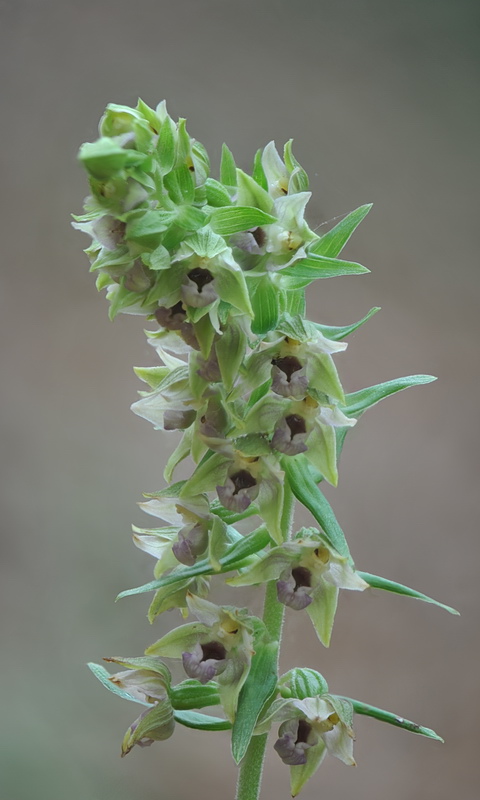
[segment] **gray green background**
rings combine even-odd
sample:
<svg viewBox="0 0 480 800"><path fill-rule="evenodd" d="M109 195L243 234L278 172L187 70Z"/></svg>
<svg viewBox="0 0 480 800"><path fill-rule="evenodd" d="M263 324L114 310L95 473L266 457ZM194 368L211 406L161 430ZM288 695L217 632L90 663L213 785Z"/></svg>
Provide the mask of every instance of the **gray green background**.
<svg viewBox="0 0 480 800"><path fill-rule="evenodd" d="M258 145L295 137L297 156L311 176L310 221L313 227L369 201L375 207L348 248L347 256L370 266L372 275L317 282L308 299L312 319L342 325L360 318L374 304L383 311L352 337L347 353L337 358L346 390L418 371L439 375L439 382L398 395L367 414L346 442L339 487L329 493L359 568L405 582L461 609L461 619L428 605L376 592L342 596L330 651L321 648L304 616L288 613L283 668L300 663L324 671L332 690L382 706L437 729L447 740L445 747L365 718L357 718L356 769L329 759L303 792L304 800L455 798L473 800L477 797L479 673L478 608L478 327L478 4L464 0L237 1L221 0L1 0L2 118L2 254L0 316L2 351L2 617L0 779L2 800L201 800L233 798L234 770L226 734L203 734L180 729L170 741L119 759L120 741L137 708L106 693L83 665L107 655L136 655L177 620L168 614L152 630L145 619L146 597L113 602L117 591L150 580L152 562L130 544L129 523L144 521L135 506L143 491L161 487L162 465L174 442L128 411L139 387L131 366L154 363L138 318L122 317L111 324L81 251L88 241L69 227L69 212L80 211L87 184L75 161L79 144L96 137L96 124L107 102L134 104L138 95L151 105L166 97L171 115L188 117L190 132L207 146L216 170L222 141L226 140L245 169ZM265 798L289 798L287 770L273 752L265 768ZM254 592L238 595L260 608Z"/></svg>

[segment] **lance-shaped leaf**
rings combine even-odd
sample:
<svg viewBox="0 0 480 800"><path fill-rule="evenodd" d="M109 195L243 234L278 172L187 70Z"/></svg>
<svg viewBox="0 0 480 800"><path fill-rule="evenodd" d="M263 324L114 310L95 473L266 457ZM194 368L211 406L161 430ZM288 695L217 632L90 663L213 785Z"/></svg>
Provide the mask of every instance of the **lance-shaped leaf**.
<svg viewBox="0 0 480 800"><path fill-rule="evenodd" d="M399 378L369 387L346 395L344 411L348 416L358 416L366 410L385 398L399 391L418 385L427 384L436 380L436 377L428 375L413 375Z"/></svg>
<svg viewBox="0 0 480 800"><path fill-rule="evenodd" d="M228 720L192 711L174 711L174 717L177 722L187 727L199 730L214 731L222 731L231 729L232 725Z"/></svg>
<svg viewBox="0 0 480 800"><path fill-rule="evenodd" d="M287 284L292 288L301 288L307 286L313 281L318 279L350 275L357 275L369 273L369 269L355 262L349 262L317 255L309 255L298 260L293 264L282 270L281 275L289 279Z"/></svg>
<svg viewBox="0 0 480 800"><path fill-rule="evenodd" d="M232 755L237 764L242 760L246 752L259 716L264 705L272 696L275 691L277 683L277 668L278 642L254 642L255 653L253 657L249 674L239 696L237 710L232 732Z"/></svg>
<svg viewBox="0 0 480 800"><path fill-rule="evenodd" d="M349 335L354 332L364 324L379 311L381 310L380 307L373 307L362 319L355 323L345 326L330 326L317 323L313 323L318 330L328 338L337 341L344 339Z"/></svg>
<svg viewBox="0 0 480 800"><path fill-rule="evenodd" d="M453 608L434 599L424 594L399 583L365 572L357 572L371 588L376 588L416 599L422 600L427 603L433 604L445 610L454 615L459 615L459 612Z"/></svg>
<svg viewBox="0 0 480 800"><path fill-rule="evenodd" d="M353 707L355 713L369 716L378 720L392 725L425 737L434 739L443 743L444 741L440 736L430 729L419 725L402 717L387 711L347 697L343 697L339 698L348 701Z"/></svg>
<svg viewBox="0 0 480 800"><path fill-rule="evenodd" d="M221 236L225 236L275 222L276 218L259 209L245 206L230 206L223 208L214 210L210 220L210 224L213 231Z"/></svg>
<svg viewBox="0 0 480 800"><path fill-rule="evenodd" d="M292 490L297 498L312 514L324 531L331 544L340 555L348 558L353 563L344 534L328 501L318 487L313 477L304 454L282 460L282 466L285 472Z"/></svg>
<svg viewBox="0 0 480 800"><path fill-rule="evenodd" d="M310 246L309 253L333 258L337 257L355 230L372 208L372 204L365 204L355 210L349 214L332 229Z"/></svg>

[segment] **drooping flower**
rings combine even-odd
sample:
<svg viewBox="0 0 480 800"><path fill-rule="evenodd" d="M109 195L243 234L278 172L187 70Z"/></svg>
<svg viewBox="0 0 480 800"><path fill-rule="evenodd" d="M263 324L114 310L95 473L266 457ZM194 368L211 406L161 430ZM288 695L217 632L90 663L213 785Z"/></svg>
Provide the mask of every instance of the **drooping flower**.
<svg viewBox="0 0 480 800"><path fill-rule="evenodd" d="M339 589L363 591L369 586L354 570L347 559L339 555L331 545L326 537L316 529L301 529L292 541L273 548L255 564L227 582L231 585L240 586L257 584L277 580L277 594L279 601L296 611L306 609L311 619L320 640L325 646L329 645L337 603Z"/></svg>
<svg viewBox="0 0 480 800"><path fill-rule="evenodd" d="M352 727L353 709L349 702L330 694L324 694L315 697L282 699L277 699L256 726L256 734L266 733L272 726L279 724L278 735L274 748L284 763L290 766L292 796L296 796L307 781L316 771L327 753L334 756L347 765L355 765L353 754L353 743L354 735Z"/></svg>

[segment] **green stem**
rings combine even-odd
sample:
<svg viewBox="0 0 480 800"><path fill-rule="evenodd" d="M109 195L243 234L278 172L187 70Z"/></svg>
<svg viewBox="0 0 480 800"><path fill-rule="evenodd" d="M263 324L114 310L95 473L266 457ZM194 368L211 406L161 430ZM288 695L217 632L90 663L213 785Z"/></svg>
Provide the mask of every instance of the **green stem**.
<svg viewBox="0 0 480 800"><path fill-rule="evenodd" d="M245 756L240 764L236 796L236 800L258 800L260 793L264 759L268 734L252 737ZM280 649L285 607L277 598L276 581L270 581L267 585L264 606L263 620L272 639L278 641L277 668ZM285 484L284 502L281 522L284 541L290 539L295 503L295 498L286 479Z"/></svg>

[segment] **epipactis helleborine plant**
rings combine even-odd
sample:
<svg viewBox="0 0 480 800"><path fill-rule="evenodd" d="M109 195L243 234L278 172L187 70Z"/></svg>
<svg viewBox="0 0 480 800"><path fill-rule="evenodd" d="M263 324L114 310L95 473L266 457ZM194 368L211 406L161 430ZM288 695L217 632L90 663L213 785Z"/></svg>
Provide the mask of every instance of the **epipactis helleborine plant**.
<svg viewBox="0 0 480 800"><path fill-rule="evenodd" d="M290 771L291 793L295 797L328 753L353 766L353 713L365 714L434 739L440 738L431 730L364 703L329 692L325 678L311 669L297 668L279 677L278 657L284 613L307 614L322 645L330 643L339 590L361 591L373 587L435 603L431 598L398 583L356 569L344 535L319 485L324 480L337 486L339 457L347 434L366 409L399 390L435 380L429 375L409 376L345 394L333 359L348 346L344 340L379 310L375 307L360 321L342 328L305 320L305 288L317 279L366 273L367 268L338 256L371 206L357 208L321 236L309 227L304 214L310 197L307 175L292 153L291 140L280 155L272 141L256 153L251 175L236 167L232 152L224 145L218 180L211 177L206 148L188 134L184 118L174 123L162 101L154 110L140 100L136 108L110 104L100 122L100 139L83 145L78 156L89 177L90 194L73 226L92 238L87 251L99 290L106 289L111 320L120 312L146 317L148 341L158 354L160 365L135 369L147 388L131 408L160 430L181 432L164 471L167 487L147 494L141 509L162 521L159 528L134 528L134 544L155 558L154 581L120 595L154 592L148 615L151 622L164 611L175 608L191 620L169 632L136 658L109 658L123 669L113 676L96 663L89 666L106 688L145 707L124 736L121 753L173 736L176 723L204 731L230 730L233 757L240 765L237 800L255 800L259 796L262 767L268 732L275 733L274 751ZM211 580L228 575L227 586L265 585L266 590L263 620L236 606L218 606L207 599ZM295 499L305 506L318 526L291 532ZM193 465L190 478L172 483L176 466L189 456ZM164 660L178 659L186 678L175 686ZM216 716L197 710L219 705L224 716Z"/></svg>

